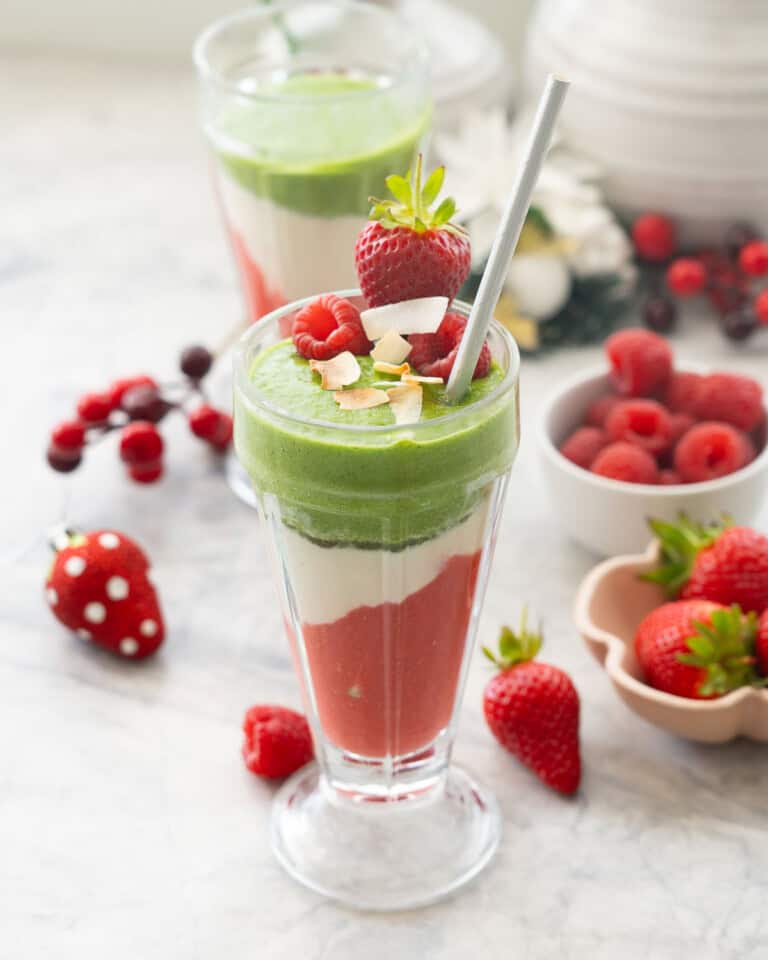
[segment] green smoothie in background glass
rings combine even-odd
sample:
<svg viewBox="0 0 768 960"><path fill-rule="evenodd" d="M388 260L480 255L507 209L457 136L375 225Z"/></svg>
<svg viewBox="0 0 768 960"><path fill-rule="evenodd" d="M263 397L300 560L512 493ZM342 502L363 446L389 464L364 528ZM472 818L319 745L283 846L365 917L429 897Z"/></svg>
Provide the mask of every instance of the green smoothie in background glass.
<svg viewBox="0 0 768 960"><path fill-rule="evenodd" d="M242 282L249 318L254 320L283 303L316 292L354 284L353 253L355 238L370 207L369 196L381 194L385 177L394 172L406 173L428 127L430 111L425 53L420 43L393 13L371 4L341 0L285 1L237 13L214 24L197 40L195 59L201 80L203 126L212 149L214 182Z"/></svg>

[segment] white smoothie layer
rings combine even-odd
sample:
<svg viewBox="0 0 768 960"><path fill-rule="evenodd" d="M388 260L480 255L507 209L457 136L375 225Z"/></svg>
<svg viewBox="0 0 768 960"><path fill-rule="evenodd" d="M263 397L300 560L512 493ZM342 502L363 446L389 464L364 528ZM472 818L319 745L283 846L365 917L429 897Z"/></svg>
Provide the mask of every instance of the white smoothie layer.
<svg viewBox="0 0 768 960"><path fill-rule="evenodd" d="M294 593L302 622L313 624L332 623L358 607L401 602L433 581L452 557L473 554L483 547L488 509L488 500L482 502L466 520L434 538L396 552L352 547L322 547L308 540L289 528L282 527L282 555Z"/></svg>
<svg viewBox="0 0 768 960"><path fill-rule="evenodd" d="M269 289L278 293L287 301L326 291L356 287L357 281L354 264L354 249L357 236L365 221L364 217L347 215L335 217L312 216L281 206L244 188L231 177L222 166L217 165L217 175L219 194L227 224L241 237L249 256L263 273Z"/></svg>

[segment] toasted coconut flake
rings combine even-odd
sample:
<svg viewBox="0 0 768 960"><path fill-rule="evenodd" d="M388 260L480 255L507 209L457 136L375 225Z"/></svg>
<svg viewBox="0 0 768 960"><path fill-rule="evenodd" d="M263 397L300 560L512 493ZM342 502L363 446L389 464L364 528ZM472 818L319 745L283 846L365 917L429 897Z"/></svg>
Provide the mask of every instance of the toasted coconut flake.
<svg viewBox="0 0 768 960"><path fill-rule="evenodd" d="M360 378L361 370L356 357L349 351L344 351L329 360L321 360L309 359L309 365L311 370L320 374L321 378L321 388L325 390L336 390L354 383Z"/></svg>
<svg viewBox="0 0 768 960"><path fill-rule="evenodd" d="M423 393L421 385L417 383L404 383L388 390L389 402L395 417L396 425L404 425L418 422L421 416Z"/></svg>
<svg viewBox="0 0 768 960"><path fill-rule="evenodd" d="M403 383L412 384L443 384L444 382L443 378L434 376L424 376L412 374L406 372L401 378Z"/></svg>
<svg viewBox="0 0 768 960"><path fill-rule="evenodd" d="M334 394L334 398L342 410L355 410L364 409L386 404L390 402L387 391L370 388L358 388L350 390L337 390Z"/></svg>
<svg viewBox="0 0 768 960"><path fill-rule="evenodd" d="M397 376L401 376L410 372L410 365L406 362L397 365L388 362L376 361L373 366L374 371L393 375Z"/></svg>
<svg viewBox="0 0 768 960"><path fill-rule="evenodd" d="M407 357L412 349L412 345L395 330L390 328L384 334L373 349L370 354L374 361L392 364L401 364Z"/></svg>
<svg viewBox="0 0 768 960"><path fill-rule="evenodd" d="M448 299L444 297L427 297L408 300L369 309L361 312L360 316L366 334L370 340L382 339L390 329L401 335L416 333L434 333L440 325L448 307Z"/></svg>

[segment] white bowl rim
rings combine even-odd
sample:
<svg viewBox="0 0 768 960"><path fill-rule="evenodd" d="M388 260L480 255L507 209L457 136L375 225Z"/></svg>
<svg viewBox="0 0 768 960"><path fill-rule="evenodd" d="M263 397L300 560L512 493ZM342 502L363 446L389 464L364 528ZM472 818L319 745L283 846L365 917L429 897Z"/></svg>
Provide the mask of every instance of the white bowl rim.
<svg viewBox="0 0 768 960"><path fill-rule="evenodd" d="M540 415L537 426L537 441L544 455L558 468L573 476L602 489L658 496L690 496L696 493L709 493L723 490L739 484L768 467L768 442L750 464L728 475L711 480L685 484L671 484L667 485L631 483L600 476L582 468L571 462L560 453L548 432L547 427L553 407L575 388L608 376L610 371L604 367L595 366L571 376L549 396ZM680 372L706 373L707 368L701 365L687 364L676 368ZM764 402L764 410L768 418L768 407Z"/></svg>

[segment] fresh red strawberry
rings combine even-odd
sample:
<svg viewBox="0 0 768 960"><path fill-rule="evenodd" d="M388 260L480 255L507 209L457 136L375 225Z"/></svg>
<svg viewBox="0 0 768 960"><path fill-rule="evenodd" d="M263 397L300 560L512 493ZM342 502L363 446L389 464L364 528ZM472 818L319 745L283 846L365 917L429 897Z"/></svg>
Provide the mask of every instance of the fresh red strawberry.
<svg viewBox="0 0 768 960"><path fill-rule="evenodd" d="M659 566L643 578L663 585L671 596L686 599L700 598L727 605L737 604L746 612L762 613L768 606L768 537L750 528L729 526L723 523L716 523L705 526L695 523L682 514L676 524L654 519L650 523L651 529L660 542L662 556Z"/></svg>
<svg viewBox="0 0 768 960"><path fill-rule="evenodd" d="M307 359L328 360L345 351L349 351L357 355L364 355L370 352L372 345L365 334L359 312L352 303L333 294L325 294L303 307L296 315L293 326L293 341L298 353Z"/></svg>
<svg viewBox="0 0 768 960"><path fill-rule="evenodd" d="M626 442L616 442L610 444L600 451L590 467L591 472L610 479L633 483L654 484L658 483L658 467L654 458L651 454L637 446Z"/></svg>
<svg viewBox="0 0 768 960"><path fill-rule="evenodd" d="M560 453L567 459L584 469L589 469L596 456L608 443L607 434L602 430L596 427L584 426L574 431L559 448Z"/></svg>
<svg viewBox="0 0 768 960"><path fill-rule="evenodd" d="M394 175L387 178L386 183L395 201L374 201L369 222L358 236L355 248L355 263L362 293L371 307L412 299L442 295L452 301L468 276L470 268L470 242L464 230L450 221L456 209L453 199L445 198L434 211L429 210L441 190L444 177L444 167L438 167L421 187L421 158L419 154L412 179Z"/></svg>
<svg viewBox="0 0 768 960"><path fill-rule="evenodd" d="M702 422L690 427L676 445L674 455L674 466L685 482L691 483L715 479L732 473L742 468L754 458L754 449L750 440L745 434L726 423L710 422Z"/></svg>
<svg viewBox="0 0 768 960"><path fill-rule="evenodd" d="M454 364L466 325L466 319L457 313L447 313L434 334L411 334L408 338L411 345L411 351L408 357L409 362L421 375L441 377L447 382ZM488 344L484 341L473 375L473 380L485 377L489 372L492 358Z"/></svg>
<svg viewBox="0 0 768 960"><path fill-rule="evenodd" d="M764 677L768 676L768 609L766 609L759 619L755 650L757 662L757 667L760 674Z"/></svg>
<svg viewBox="0 0 768 960"><path fill-rule="evenodd" d="M640 447L652 454L657 455L669 447L672 441L672 427L669 414L662 405L652 400L627 400L615 405L606 418L605 427L606 432L613 441L624 441Z"/></svg>
<svg viewBox="0 0 768 960"><path fill-rule="evenodd" d="M579 741L579 717L580 707L578 694L569 676L557 667L534 660L543 641L539 634L528 632L524 614L518 634L506 627L501 630L498 657L487 648L482 648L485 655L500 668L500 672L488 682L484 691L483 702L484 714L491 731L501 745L528 767L547 785L564 794L572 794L578 789L581 773Z"/></svg>
<svg viewBox="0 0 768 960"><path fill-rule="evenodd" d="M686 600L664 604L648 614L638 626L634 640L635 652L646 682L657 689L682 697L701 699L710 699L755 681L753 648L756 628L755 614L745 616L737 605L730 608L707 600Z"/></svg>
<svg viewBox="0 0 768 960"><path fill-rule="evenodd" d="M633 397L643 397L652 396L665 387L672 373L673 360L671 348L664 338L650 331L636 328L616 332L605 340L604 348L611 367L611 377L615 387L622 394Z"/></svg>
<svg viewBox="0 0 768 960"><path fill-rule="evenodd" d="M616 405L617 403L621 402L622 398L615 394L607 394L600 397L591 404L587 409L585 416L585 425L597 427L604 427L607 416Z"/></svg>
<svg viewBox="0 0 768 960"><path fill-rule="evenodd" d="M686 371L674 371L670 376L663 395L663 401L666 407L673 413L684 413L690 415L695 415L697 397L703 377L699 374Z"/></svg>
<svg viewBox="0 0 768 960"><path fill-rule="evenodd" d="M242 753L246 766L251 772L264 778L273 779L287 777L313 759L313 745L309 726L305 717L299 713L285 707L270 705L257 705L250 708L245 715L242 726L245 735L242 747Z"/></svg>
<svg viewBox="0 0 768 960"><path fill-rule="evenodd" d="M730 424L748 433L756 427L764 416L763 391L759 383L750 377L729 373L712 373L702 378L696 393L694 410L690 411L700 419L725 422Z"/></svg>
<svg viewBox="0 0 768 960"><path fill-rule="evenodd" d="M84 639L130 659L140 659L154 652L164 640L164 622L155 590L148 577L149 564L146 555L135 542L121 533L111 530L98 530L87 534L68 533L56 542L57 554L46 582L46 594L50 608L57 619Z"/></svg>

